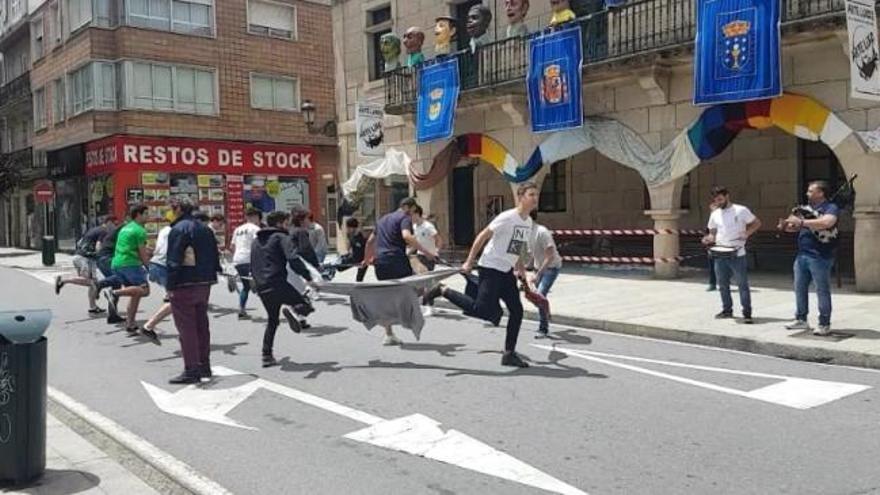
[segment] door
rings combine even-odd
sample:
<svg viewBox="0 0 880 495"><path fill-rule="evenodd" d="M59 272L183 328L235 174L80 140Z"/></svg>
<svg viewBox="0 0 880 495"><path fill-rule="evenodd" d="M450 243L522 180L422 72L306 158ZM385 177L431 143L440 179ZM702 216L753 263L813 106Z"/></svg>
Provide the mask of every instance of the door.
<svg viewBox="0 0 880 495"><path fill-rule="evenodd" d="M474 166L469 166L454 168L452 176L452 185L450 189L451 199L450 197L453 243L460 246L468 246L472 244L475 236L474 214L475 210L474 195Z"/></svg>

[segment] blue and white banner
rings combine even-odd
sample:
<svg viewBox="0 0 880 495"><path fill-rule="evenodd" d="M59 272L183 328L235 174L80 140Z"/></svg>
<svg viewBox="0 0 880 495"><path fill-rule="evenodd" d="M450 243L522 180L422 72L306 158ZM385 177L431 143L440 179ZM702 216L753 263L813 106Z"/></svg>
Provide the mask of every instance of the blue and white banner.
<svg viewBox="0 0 880 495"><path fill-rule="evenodd" d="M417 143L425 143L440 139L447 139L453 135L456 110L460 88L458 57L446 57L433 64L424 66L419 70L419 92L417 102Z"/></svg>
<svg viewBox="0 0 880 495"><path fill-rule="evenodd" d="M575 27L533 38L529 44L530 63L527 81L529 100L532 132L538 133L577 128L582 125L583 117L581 75L583 59L582 52L582 35L580 25Z"/></svg>
<svg viewBox="0 0 880 495"><path fill-rule="evenodd" d="M697 16L698 29L696 40L694 95L694 104L713 104L770 98L782 95L780 44L780 0L699 0Z"/></svg>

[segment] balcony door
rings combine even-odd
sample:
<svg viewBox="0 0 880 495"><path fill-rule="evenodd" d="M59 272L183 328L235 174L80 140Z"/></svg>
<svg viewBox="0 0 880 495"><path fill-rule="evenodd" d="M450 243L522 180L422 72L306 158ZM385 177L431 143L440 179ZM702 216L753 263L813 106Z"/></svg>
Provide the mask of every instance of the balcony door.
<svg viewBox="0 0 880 495"><path fill-rule="evenodd" d="M470 246L475 238L475 214L474 191L474 165L453 168L452 181L450 189L450 206L451 226L453 243L458 246Z"/></svg>

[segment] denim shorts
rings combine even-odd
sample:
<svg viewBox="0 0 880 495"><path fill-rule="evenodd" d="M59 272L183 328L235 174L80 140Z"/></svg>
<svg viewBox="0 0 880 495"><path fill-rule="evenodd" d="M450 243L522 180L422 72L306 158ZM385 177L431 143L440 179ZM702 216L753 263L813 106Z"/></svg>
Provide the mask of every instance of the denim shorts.
<svg viewBox="0 0 880 495"><path fill-rule="evenodd" d="M122 267L114 269L114 272L125 287L140 287L148 285L147 274L142 266L131 266L129 267Z"/></svg>
<svg viewBox="0 0 880 495"><path fill-rule="evenodd" d="M164 288L167 286L167 280L168 274L166 266L155 263L149 263L149 280Z"/></svg>

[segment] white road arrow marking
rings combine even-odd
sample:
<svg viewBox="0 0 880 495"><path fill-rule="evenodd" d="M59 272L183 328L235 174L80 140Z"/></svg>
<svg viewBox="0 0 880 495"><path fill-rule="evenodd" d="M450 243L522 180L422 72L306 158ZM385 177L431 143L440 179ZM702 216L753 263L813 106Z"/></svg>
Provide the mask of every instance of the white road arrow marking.
<svg viewBox="0 0 880 495"><path fill-rule="evenodd" d="M551 346L532 344L534 347L550 351L554 350L575 357L652 376L728 394L803 410L820 406L869 389L871 386L838 382L800 378L794 377L688 364L592 351L576 350ZM781 380L777 383L749 391L734 389L614 361L605 358L653 364L736 375Z"/></svg>
<svg viewBox="0 0 880 495"><path fill-rule="evenodd" d="M548 491L568 495L586 495L586 493L551 476L507 454L455 430L443 431L437 421L420 414L415 414L397 419L387 420L305 392L259 378L237 387L215 390L202 388L197 385L190 385L173 394L145 382L141 383L157 406L166 413L227 426L251 430L256 429L229 418L227 414L259 390L268 390L292 399L345 417L368 426L364 429L345 435L344 438L439 461L473 471ZM215 376L223 377L246 374L220 366L212 368Z"/></svg>

